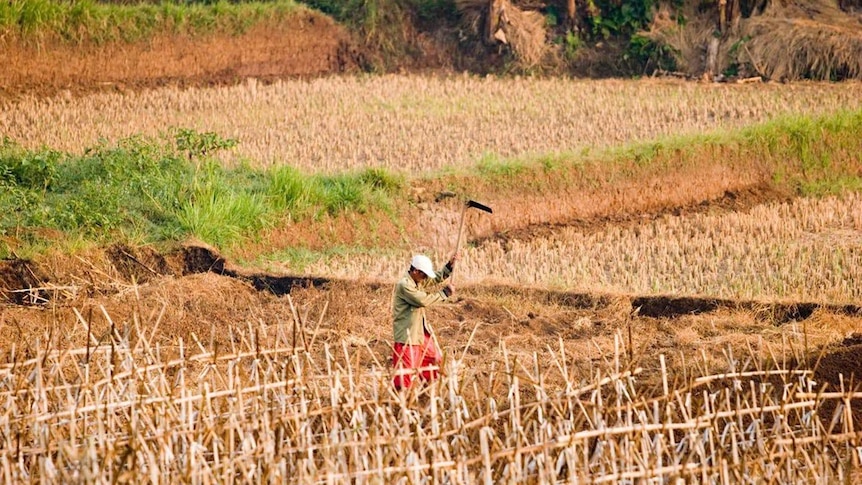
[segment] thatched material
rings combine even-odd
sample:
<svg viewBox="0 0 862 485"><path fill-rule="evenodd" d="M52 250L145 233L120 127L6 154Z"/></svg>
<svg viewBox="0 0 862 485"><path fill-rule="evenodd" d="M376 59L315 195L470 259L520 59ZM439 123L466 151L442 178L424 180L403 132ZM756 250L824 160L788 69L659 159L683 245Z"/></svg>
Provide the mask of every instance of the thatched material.
<svg viewBox="0 0 862 485"><path fill-rule="evenodd" d="M509 45L513 53L522 67L533 67L539 63L547 51L545 20L539 11L523 10L517 7L509 0L456 0L456 6L462 14L465 22L473 28L477 33L481 31L486 42L492 44L497 43Z"/></svg>
<svg viewBox="0 0 862 485"><path fill-rule="evenodd" d="M715 42L716 22L715 18L693 17L684 27L677 24L665 9L658 12L649 31L642 34L661 44L671 47L676 54L678 69L692 76L717 75L733 64L740 64L744 73L776 80L817 79L862 79L862 18L842 11L834 0L772 0L761 13L757 11L751 18L741 19L737 25L731 25L716 47ZM715 55L714 63L710 63L710 54Z"/></svg>
<svg viewBox="0 0 862 485"><path fill-rule="evenodd" d="M858 17L849 15L840 10L834 1L820 0L804 1L773 2L763 15L748 19L741 27L741 37L752 38L737 53L739 61L749 62L760 75L777 80L790 80L804 78L823 79L862 79L862 22Z"/></svg>

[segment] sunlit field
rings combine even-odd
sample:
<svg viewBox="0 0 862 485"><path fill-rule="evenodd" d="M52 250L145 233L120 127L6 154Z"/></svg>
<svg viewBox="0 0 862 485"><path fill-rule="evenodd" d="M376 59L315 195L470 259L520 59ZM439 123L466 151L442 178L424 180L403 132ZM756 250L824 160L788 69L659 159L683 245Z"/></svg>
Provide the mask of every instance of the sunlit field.
<svg viewBox="0 0 862 485"><path fill-rule="evenodd" d="M806 116L862 107L862 84L722 85L656 80L608 81L388 76L245 83L235 87L158 90L8 102L0 108L0 133L23 146L89 154L79 159L50 152L26 153L9 141L7 182L10 231L0 234L14 259L0 261L0 395L0 483L559 483L856 483L862 463L857 362L862 351L862 199L855 176L856 113L814 122ZM457 169L479 163L498 170L472 171L464 190L492 186L496 212L469 223L454 277L457 297L428 311L444 354L441 379L401 393L391 386L391 287L414 252L427 252L439 266L452 254L464 195L437 202L433 192L458 177ZM647 316L634 301L658 295L754 300L754 304ZM145 140L173 127L239 140L225 157ZM381 171L357 174L391 204L346 204L366 192L336 171L381 167L407 173L406 183ZM762 128L709 145L709 134L748 126L788 114L801 115L780 126ZM141 218L127 237L95 243L133 209L157 217ZM823 302L809 313L771 318L758 308L780 303ZM132 246L159 230L167 242L190 250L162 255L151 245ZM68 251L45 247L86 225L88 240ZM49 235L30 246L33 261L18 256L28 232ZM721 197L754 191L751 203L722 206ZM335 198L310 202L314 186L337 189ZM517 162L533 154L535 171L517 179ZM310 176L285 168L278 178L252 168L298 166ZM232 225L236 239L219 239L207 231ZM265 203L277 203L279 217L265 223ZM642 141L655 143L640 150L612 150ZM666 144L662 137L707 133ZM608 159L581 155L610 148ZM530 185L521 198L509 182ZM786 170L784 185L769 179Z"/></svg>
<svg viewBox="0 0 862 485"><path fill-rule="evenodd" d="M819 199L797 199L792 202L758 206L747 212L685 214L678 216L669 215L588 232L572 227L559 229L551 235L525 240L492 240L465 250L459 266L462 282L496 281L524 285L616 293L698 295L732 298L810 300L841 303L859 302L862 295L862 214L862 195L852 193L845 196ZM358 275L392 279L402 272L405 255L379 256L350 255L322 260L307 267L306 272L349 278ZM440 261L447 257L445 250L436 255Z"/></svg>
<svg viewBox="0 0 862 485"><path fill-rule="evenodd" d="M298 319L286 325L224 325L223 332L231 337L229 349L180 339L162 347L156 333L161 317L130 328L111 325L110 333L81 347L41 349L29 357L11 350L8 363L0 365L0 396L6 404L0 418L0 475L6 481L200 483L256 482L305 483L623 483L629 480L674 480L723 483L769 480L779 483L843 483L853 477L857 438L849 413L839 404L859 395L846 392L822 392L810 371L779 367L748 368L729 358L724 371L699 376L697 367L667 372L663 359L649 386L643 382L644 369L627 360L618 333L614 351L582 373L570 366L573 357L562 344L524 358L505 352L476 366L465 365L469 342L446 360L444 377L433 384L400 394L390 387L390 374L367 345L315 343L319 331L296 338ZM79 314L81 328L91 328Z"/></svg>
<svg viewBox="0 0 862 485"><path fill-rule="evenodd" d="M156 135L173 126L208 131L240 141L232 156L254 165L286 164L310 171L336 171L371 166L418 172L449 166L471 165L489 159L617 146L668 136L744 126L786 114L814 114L862 107L862 83L745 84L706 84L660 80L589 80L513 78L386 76L382 77L334 77L321 79L280 81L268 85L252 80L235 87L177 89L171 87L149 91L96 94L83 97L62 96L50 99L25 99L0 105L0 133L29 148L45 146L77 154L102 139L114 140L134 135Z"/></svg>

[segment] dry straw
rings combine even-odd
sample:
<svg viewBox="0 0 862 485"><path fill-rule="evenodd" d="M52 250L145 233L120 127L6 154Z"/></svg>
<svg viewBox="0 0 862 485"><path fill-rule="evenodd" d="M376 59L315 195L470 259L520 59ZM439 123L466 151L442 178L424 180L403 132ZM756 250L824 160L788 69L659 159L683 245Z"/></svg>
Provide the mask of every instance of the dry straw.
<svg viewBox="0 0 862 485"><path fill-rule="evenodd" d="M834 1L808 1L772 2L763 15L754 17L744 23L741 34L743 38L751 38L751 42L742 42L740 58L748 61L758 70L759 74L775 80L809 78L827 80L838 78L859 78L862 74L862 32L858 18L848 15L840 9Z"/></svg>
<svg viewBox="0 0 862 485"><path fill-rule="evenodd" d="M290 340L291 329L308 335L309 329L299 317L287 326L262 324L226 327L233 344L228 348L209 348L197 339L163 348L153 339L158 322L115 324L104 311L112 332L100 341L91 335L84 348L54 348L49 335L31 356L11 348L0 368L0 397L5 407L0 419L0 474L5 482L89 482L218 483L226 482L339 483L614 483L634 481L817 483L846 482L857 465L861 434L852 423L858 395L847 388L823 390L806 369L744 368L729 353L726 373L670 376L662 355L658 387L643 385L646 372L625 362L622 337L616 336L612 360L582 375L574 374L564 344L541 357L517 359L502 346L502 359L478 368L466 367L453 356L446 360L444 377L432 385L403 394L392 391L389 369L368 358L371 349L347 346L306 347L302 339ZM79 314L77 325L89 334L87 321Z"/></svg>
<svg viewBox="0 0 862 485"><path fill-rule="evenodd" d="M516 60L523 67L530 68L538 64L547 50L547 45L545 25L545 17L537 10L522 10L507 0L480 1L476 0L457 0L456 5L465 20L465 24L473 27L474 35L478 35L488 44L500 44L509 45Z"/></svg>
<svg viewBox="0 0 862 485"><path fill-rule="evenodd" d="M862 195L850 193L841 197L805 198L757 206L748 211L668 215L595 229L574 226L557 228L540 237L526 236L522 239L512 236L490 239L475 247L465 247L459 266L461 282L490 281L597 292L637 294L683 294L733 298L809 300L840 303L857 303L862 297L862 234ZM320 260L304 268L310 274L324 274L348 278L359 273L390 280L402 271L404 255L380 256L352 255ZM453 244L442 235L425 234L425 241L432 245L429 250L451 248ZM444 260L449 256L442 252L433 259ZM472 220L467 232L471 239L476 235L471 230ZM439 227L455 227L451 220Z"/></svg>
<svg viewBox="0 0 862 485"><path fill-rule="evenodd" d="M105 139L110 142L132 135L156 135L172 125L239 139L240 144L233 153L255 165L287 164L311 171L335 171L371 166L419 172L450 166L472 165L491 154L501 157L584 150L589 147L617 146L666 136L745 126L786 114L815 114L862 107L862 83L771 85L717 85L663 81L608 80L594 81L564 79L392 76L364 78L335 78L279 81L268 85L252 80L234 87L181 89L168 87L151 91L97 94L80 98L25 99L0 105L0 133L31 149L43 146L79 153Z"/></svg>

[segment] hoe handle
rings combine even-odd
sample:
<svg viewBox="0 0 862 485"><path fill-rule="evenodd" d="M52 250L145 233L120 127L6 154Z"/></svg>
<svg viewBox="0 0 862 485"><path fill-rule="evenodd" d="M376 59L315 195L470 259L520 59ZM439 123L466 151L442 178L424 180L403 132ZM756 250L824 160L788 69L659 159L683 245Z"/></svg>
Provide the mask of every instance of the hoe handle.
<svg viewBox="0 0 862 485"><path fill-rule="evenodd" d="M462 239L465 227L465 218L467 209L474 208L489 213L493 213L492 208L488 206L472 200L468 200L462 210L459 230L454 253L453 256L460 253ZM450 281L454 281L454 273L449 277Z"/></svg>
<svg viewBox="0 0 862 485"><path fill-rule="evenodd" d="M461 244L465 227L465 218L467 210L469 206L465 205L462 210L459 227L459 230L453 255L460 253ZM454 270L449 279L451 283L454 279Z"/></svg>

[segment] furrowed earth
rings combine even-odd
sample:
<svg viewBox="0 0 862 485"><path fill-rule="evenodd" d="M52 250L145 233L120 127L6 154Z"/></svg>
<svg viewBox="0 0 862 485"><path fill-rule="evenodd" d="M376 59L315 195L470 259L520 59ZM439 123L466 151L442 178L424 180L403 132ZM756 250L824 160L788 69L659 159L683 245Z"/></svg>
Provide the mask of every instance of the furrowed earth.
<svg viewBox="0 0 862 485"><path fill-rule="evenodd" d="M387 361L391 347L390 301L393 282L368 278L345 279L284 273L269 273L233 264L208 245L190 240L163 254L148 246L134 247L118 244L73 255L53 254L37 261L9 260L0 262L0 345L6 356L35 356L43 347L81 348L116 332L123 336L138 328L153 332L152 344L176 351L178 340L199 341L209 348L228 348L232 345L230 329L261 322L289 335L296 346L315 342L314 353L344 345L358 352L367 367ZM660 383L659 355L663 354L680 380L726 370L730 354L739 359L761 358L762 365L794 368L800 365L814 367L817 380L835 389L852 384L862 368L862 306L801 301L736 300L703 296L615 294L564 291L496 283L458 284L458 296L451 302L428 310L444 350L452 355L464 355L469 366L479 368L503 359L503 352L528 359L563 347L587 376L591 367L607 362L621 344L629 364L644 369L639 378L656 386ZM671 209L677 213L708 210L733 211L774 200L776 193L748 191L740 197L728 194L720 199ZM469 244L480 245L501 238L529 239L566 226L536 224L470 239ZM632 224L658 214L638 213L577 221L584 231Z"/></svg>

